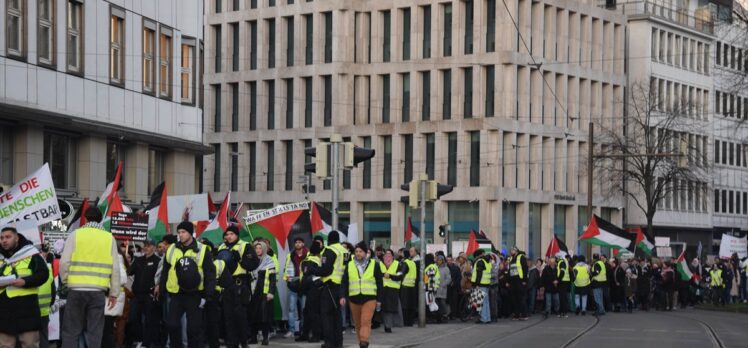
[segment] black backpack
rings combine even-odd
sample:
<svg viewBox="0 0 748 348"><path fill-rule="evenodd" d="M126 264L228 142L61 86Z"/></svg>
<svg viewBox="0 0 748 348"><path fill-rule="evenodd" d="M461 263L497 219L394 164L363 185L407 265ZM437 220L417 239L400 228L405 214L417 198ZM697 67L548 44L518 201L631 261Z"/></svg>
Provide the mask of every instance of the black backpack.
<svg viewBox="0 0 748 348"><path fill-rule="evenodd" d="M199 271L198 261L204 248L203 246L199 246L199 251L195 257L184 256L178 259L176 263L172 265L175 269L178 284L181 291L192 292L199 290L199 287L202 281L202 277Z"/></svg>

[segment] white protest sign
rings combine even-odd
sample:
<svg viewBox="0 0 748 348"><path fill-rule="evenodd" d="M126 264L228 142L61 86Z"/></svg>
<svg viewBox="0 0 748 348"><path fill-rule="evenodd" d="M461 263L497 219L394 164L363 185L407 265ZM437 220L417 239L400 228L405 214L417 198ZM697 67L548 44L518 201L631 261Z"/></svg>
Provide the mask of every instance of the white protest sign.
<svg viewBox="0 0 748 348"><path fill-rule="evenodd" d="M0 226L4 226L20 220L33 220L39 225L52 221L60 219L61 215L55 190L48 163L45 163L42 167L10 188L11 189L0 194Z"/></svg>
<svg viewBox="0 0 748 348"><path fill-rule="evenodd" d="M206 221L210 220L209 215L207 193L191 195L167 196L168 215L168 223L178 223L184 221Z"/></svg>
<svg viewBox="0 0 748 348"><path fill-rule="evenodd" d="M719 255L720 258L730 258L733 253L737 253L738 257L741 259L748 256L748 239L745 235L741 238L734 237L731 235L724 233L722 237L720 244L720 248Z"/></svg>

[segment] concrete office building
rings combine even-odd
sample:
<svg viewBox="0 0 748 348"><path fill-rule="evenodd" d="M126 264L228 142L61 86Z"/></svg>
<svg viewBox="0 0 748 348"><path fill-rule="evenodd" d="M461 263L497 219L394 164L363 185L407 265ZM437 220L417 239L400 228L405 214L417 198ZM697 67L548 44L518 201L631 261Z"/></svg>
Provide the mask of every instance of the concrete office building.
<svg viewBox="0 0 748 348"><path fill-rule="evenodd" d="M203 154L211 149L203 145L202 115L199 84L203 21L202 1L164 0L153 1L55 0L40 1L0 0L0 7L6 12L0 19L5 34L0 37L0 184L10 185L28 175L47 161L50 165L58 196L78 203L84 196L94 200L112 179L119 160L124 162L122 199L135 206L148 201L152 189L165 179L170 194L194 193L199 187L199 167Z"/></svg>
<svg viewBox="0 0 748 348"><path fill-rule="evenodd" d="M623 117L625 16L588 1L524 0L496 0L451 1L421 0L394 1L210 0L206 2L206 95L205 142L214 148L215 155L205 155L204 187L218 199L231 190L233 202L245 202L251 209L306 199L296 178L303 175L304 149L337 133L360 146L375 148L376 157L343 176L341 199L341 220L358 224L363 237L402 247L406 222L412 211L399 199L406 193L398 187L422 172L439 182L456 185L452 193L427 208L427 238L437 225L450 224L456 239L467 240L470 229L482 230L503 249L515 245L535 256L542 255L555 232L572 248L589 217L586 213L586 163L588 121L614 129ZM595 212L620 225L625 204L620 195L594 195ZM329 184L314 179L316 190L309 199L330 202ZM595 193L605 190L606 173L595 173ZM419 217L413 210L414 225Z"/></svg>

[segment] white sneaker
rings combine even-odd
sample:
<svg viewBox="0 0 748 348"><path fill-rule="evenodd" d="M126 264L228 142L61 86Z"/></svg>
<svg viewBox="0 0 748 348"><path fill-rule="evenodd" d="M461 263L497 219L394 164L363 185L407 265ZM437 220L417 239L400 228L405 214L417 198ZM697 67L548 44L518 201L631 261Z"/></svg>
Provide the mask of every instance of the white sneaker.
<svg viewBox="0 0 748 348"><path fill-rule="evenodd" d="M293 331L290 331L290 330L282 337L286 338L290 338L294 337L294 335Z"/></svg>

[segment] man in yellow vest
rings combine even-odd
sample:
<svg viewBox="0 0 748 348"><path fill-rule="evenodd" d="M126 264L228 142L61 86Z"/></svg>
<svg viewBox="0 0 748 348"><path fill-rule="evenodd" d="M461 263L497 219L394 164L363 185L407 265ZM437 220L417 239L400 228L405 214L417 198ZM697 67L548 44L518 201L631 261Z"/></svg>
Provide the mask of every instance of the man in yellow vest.
<svg viewBox="0 0 748 348"><path fill-rule="evenodd" d="M202 319L204 306L207 299L212 297L215 291L216 281L215 267L211 253L206 246L193 238L194 226L191 222L184 221L177 226L178 242L169 247L164 258L160 281L155 291L157 295L162 289L168 292L170 300L166 321L172 346L178 346L182 338L181 319L186 313L188 344L189 348L198 348L203 346L203 326Z"/></svg>
<svg viewBox="0 0 748 348"><path fill-rule="evenodd" d="M713 304L718 305L720 304L725 305L724 297L723 294L725 286L723 276L723 270L718 260L712 267L709 272L710 288L711 286L713 297Z"/></svg>
<svg viewBox="0 0 748 348"><path fill-rule="evenodd" d="M475 323L480 324L487 324L491 323L491 317L489 301L489 287L491 283L492 264L489 258L482 249L478 249L473 254L476 259L474 263L470 280L474 287L476 287L484 294L484 301L481 308L480 315L480 319Z"/></svg>
<svg viewBox="0 0 748 348"><path fill-rule="evenodd" d="M102 219L102 214L97 207L89 207L85 212L85 216L88 223L82 227L75 230L66 240L60 262L60 280L62 284L66 284L69 289L67 301L65 307L65 319L62 323L61 334L62 348L77 348L79 344L79 339L85 330L85 339L87 347L100 347L102 338L104 326L104 303L110 308L114 308L122 286L120 282L120 268L117 262L119 255L117 244L110 232L105 231L100 223Z"/></svg>
<svg viewBox="0 0 748 348"><path fill-rule="evenodd" d="M232 272L233 282L224 289L221 299L225 324L226 340L226 345L230 347L235 347L246 341L249 335L248 328L248 312L249 300L251 296L249 287L250 281L249 273L258 267L259 261L254 247L239 239L239 227L235 223L226 228L224 235L224 243L217 248L219 253L226 249L230 251L236 268Z"/></svg>
<svg viewBox="0 0 748 348"><path fill-rule="evenodd" d="M359 242L354 249L355 255L346 265L341 288L344 298L339 299L341 307L348 303L351 310L352 319L355 324L356 333L360 348L368 348L371 329L372 319L377 308L381 306L381 293L384 286L382 268L377 260L368 256L369 251L365 242Z"/></svg>
<svg viewBox="0 0 748 348"><path fill-rule="evenodd" d="M316 276L322 277L323 286L320 306L322 319L322 334L326 347L337 348L343 345L341 312L339 303L342 296L340 289L345 270L345 266L349 260L350 254L348 250L340 244L339 232L335 231L331 231L327 236L328 245L323 251L321 255L321 266L315 273Z"/></svg>
<svg viewBox="0 0 748 348"><path fill-rule="evenodd" d="M592 277L592 290L596 308L595 315L605 315L604 296L604 290L607 286L607 271L604 259L597 254L593 254L594 263L591 271Z"/></svg>
<svg viewBox="0 0 748 348"><path fill-rule="evenodd" d="M296 342L308 341L311 343L318 343L321 336L320 297L320 278L313 275L321 266L320 254L323 248L323 241L315 238L306 257L301 264L298 282L300 283L300 291L305 297L302 320L302 331L300 336L295 339Z"/></svg>
<svg viewBox="0 0 748 348"><path fill-rule="evenodd" d="M526 291L528 271L527 263L525 253L521 251L515 246L510 251L510 257L507 263L509 268L510 278L508 285L510 289L510 298L513 308L513 320L528 320L527 311L527 291Z"/></svg>
<svg viewBox="0 0 748 348"><path fill-rule="evenodd" d="M420 262L419 257L418 250L413 247L410 251L403 249L403 257L401 261L402 267L402 271L404 275L401 285L400 294L400 300L402 309L404 326L409 327L413 326L418 313L418 292L416 286L419 273L419 266L417 262Z"/></svg>
<svg viewBox="0 0 748 348"><path fill-rule="evenodd" d="M0 347L15 347L18 342L22 348L33 347L38 347L40 339L39 332L41 323L38 296L38 287L45 283L49 273L46 263L37 250L30 242L13 227L4 227L0 232L0 277L16 277L9 283L4 283L0 288Z"/></svg>

